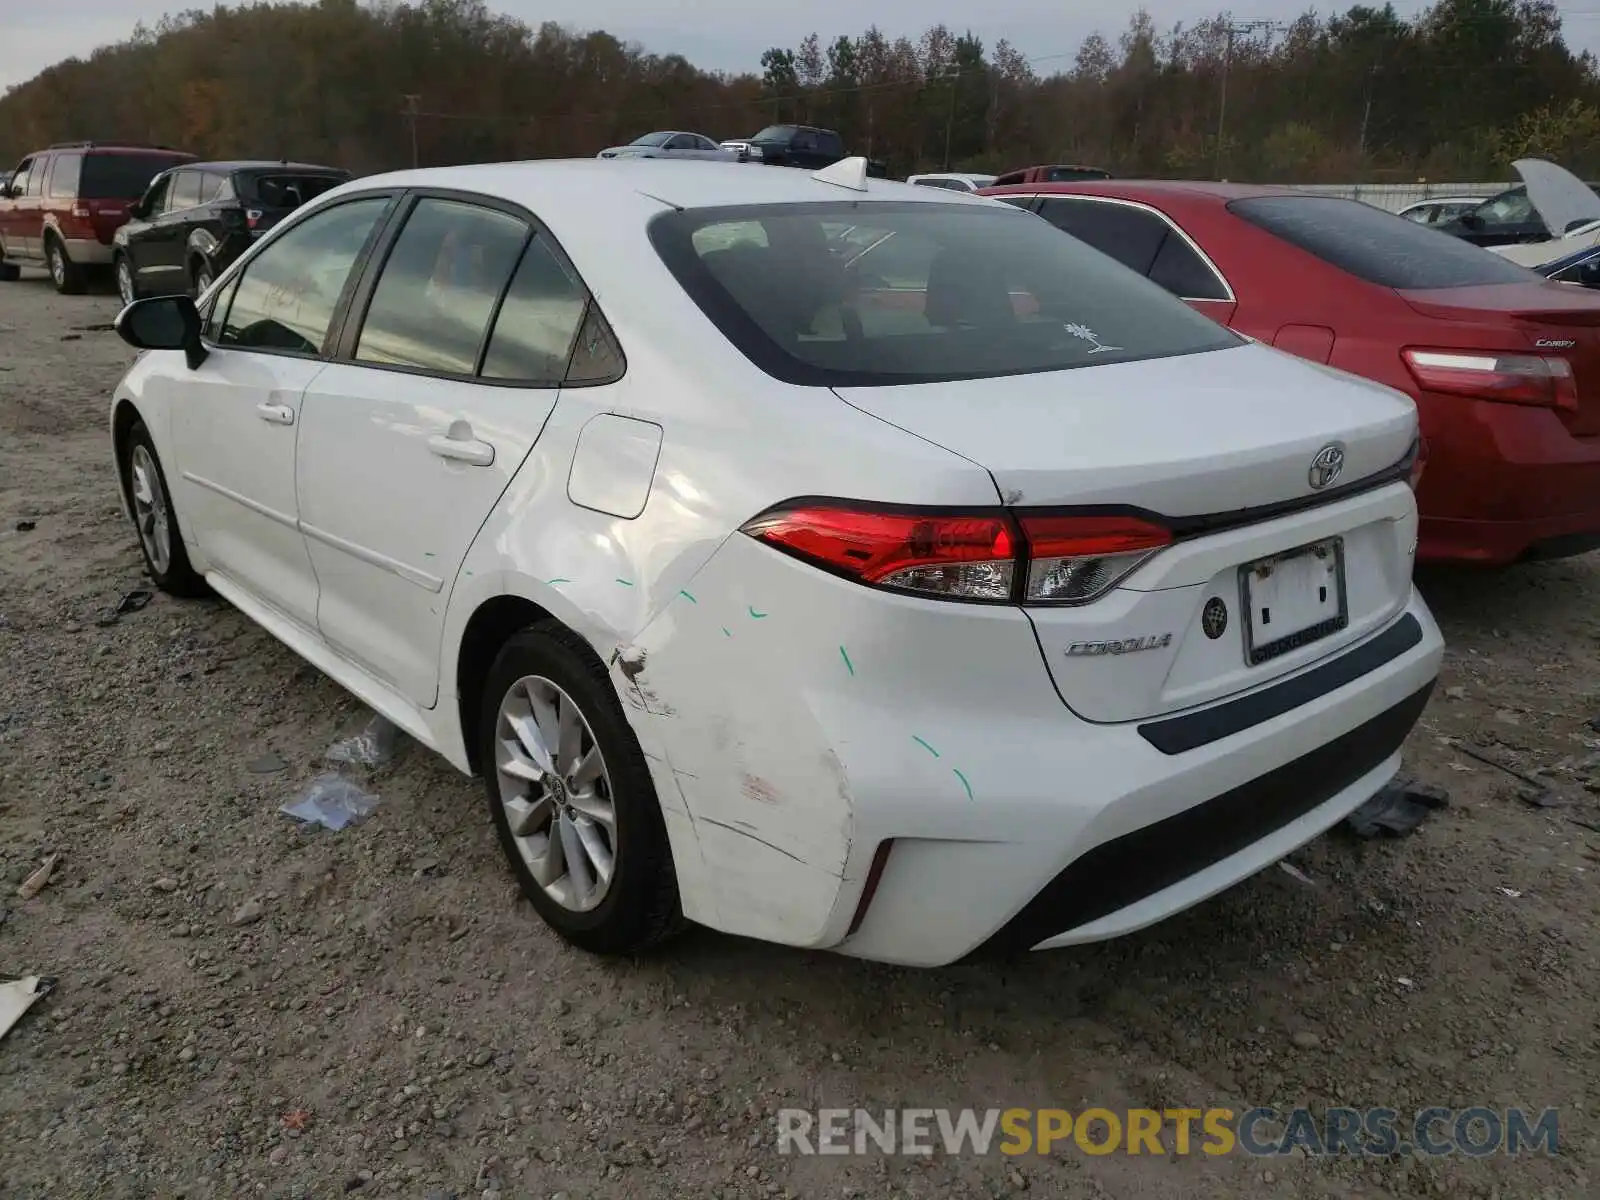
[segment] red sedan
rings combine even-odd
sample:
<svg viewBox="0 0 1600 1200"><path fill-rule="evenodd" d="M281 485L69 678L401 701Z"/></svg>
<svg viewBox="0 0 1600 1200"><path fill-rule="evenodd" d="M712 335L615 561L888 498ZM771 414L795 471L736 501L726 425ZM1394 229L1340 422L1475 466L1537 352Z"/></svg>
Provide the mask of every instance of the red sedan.
<svg viewBox="0 0 1600 1200"><path fill-rule="evenodd" d="M1107 181L994 187L981 192L1031 210L1251 338L1407 392L1417 403L1429 457L1418 495L1422 516L1419 557L1494 565L1579 553L1600 546L1600 294L1548 280L1483 250L1362 203L1275 188L1181 182Z"/></svg>

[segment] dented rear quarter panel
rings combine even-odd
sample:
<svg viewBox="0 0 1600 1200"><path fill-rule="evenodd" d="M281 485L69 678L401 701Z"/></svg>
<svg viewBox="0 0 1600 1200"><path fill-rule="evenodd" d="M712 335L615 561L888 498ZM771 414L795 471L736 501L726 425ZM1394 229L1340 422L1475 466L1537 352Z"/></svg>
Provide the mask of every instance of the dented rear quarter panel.
<svg viewBox="0 0 1600 1200"><path fill-rule="evenodd" d="M998 499L988 473L957 455L860 412L826 390L775 383L727 346L690 365L656 347L683 344L673 324L699 316L679 311L658 319L623 305L609 315L628 354L628 371L615 385L563 390L541 437L473 543L452 591L441 647L441 695L458 695L457 656L466 624L481 604L508 594L536 603L583 637L610 670L626 713L647 755L672 844L686 916L728 929L793 944L814 944L829 935L842 880L853 871L849 772L836 753L837 736L784 649L804 601L750 591L739 581L736 554L708 573L732 541L774 557L736 532L748 518L788 498L820 495L917 504L992 505ZM664 434L643 511L632 520L580 507L568 498L568 478L580 431L605 412L655 422ZM762 604L786 614L766 637L731 637L740 612L746 634L762 624ZM438 739L452 761L464 766L466 733L453 727Z"/></svg>

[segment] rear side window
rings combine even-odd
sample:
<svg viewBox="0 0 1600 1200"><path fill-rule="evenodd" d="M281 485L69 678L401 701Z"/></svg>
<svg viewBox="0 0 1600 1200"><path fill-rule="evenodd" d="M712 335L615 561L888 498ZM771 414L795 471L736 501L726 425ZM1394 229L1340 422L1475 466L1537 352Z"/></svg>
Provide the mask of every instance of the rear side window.
<svg viewBox="0 0 1600 1200"><path fill-rule="evenodd" d="M1166 223L1154 214L1126 205L1089 200L1049 198L1042 202L1038 213L1058 228L1085 242L1141 274L1148 274L1168 230Z"/></svg>
<svg viewBox="0 0 1600 1200"><path fill-rule="evenodd" d="M880 203L832 202L692 210L662 214L649 225L652 243L685 290L728 339L762 369L784 381L817 386L872 386L1000 376L1193 353L1239 345L1239 338L1102 253L1025 214L1000 206L885 201Z"/></svg>
<svg viewBox="0 0 1600 1200"><path fill-rule="evenodd" d="M426 198L418 201L385 262L364 320L355 351L357 361L463 375L473 374L491 318L529 232L526 223L505 213L455 201Z"/></svg>
<svg viewBox="0 0 1600 1200"><path fill-rule="evenodd" d="M171 197L168 203L169 209L175 211L198 207L200 200L202 173L194 170L186 170L176 173L171 188Z"/></svg>
<svg viewBox="0 0 1600 1200"><path fill-rule="evenodd" d="M266 208L291 210L315 198L347 181L349 176L317 173L273 173L245 175L241 177L243 200Z"/></svg>
<svg viewBox="0 0 1600 1200"><path fill-rule="evenodd" d="M80 186L80 198L133 200L141 197L156 175L188 160L184 155L152 153L90 153L84 158Z"/></svg>
<svg viewBox="0 0 1600 1200"><path fill-rule="evenodd" d="M1179 234L1169 230L1149 272L1150 279L1175 295L1185 299L1198 300L1228 300L1228 292L1217 275Z"/></svg>
<svg viewBox="0 0 1600 1200"><path fill-rule="evenodd" d="M76 153L63 153L55 156L53 168L49 184L49 195L54 198L77 199L83 160L83 155Z"/></svg>
<svg viewBox="0 0 1600 1200"><path fill-rule="evenodd" d="M1316 196L1267 196L1232 201L1227 208L1237 216L1337 268L1366 282L1398 289L1437 289L1529 281L1535 275L1525 268L1461 240L1358 201Z"/></svg>
<svg viewBox="0 0 1600 1200"><path fill-rule="evenodd" d="M845 156L842 138L835 132L820 132L816 135L818 151L827 154L835 154L841 157Z"/></svg>
<svg viewBox="0 0 1600 1200"><path fill-rule="evenodd" d="M216 199L225 180L225 176L212 172L205 172L202 176L199 197L200 204L208 204Z"/></svg>
<svg viewBox="0 0 1600 1200"><path fill-rule="evenodd" d="M487 378L551 386L559 384L565 375L574 340L583 319L587 297L585 288L550 250L544 239L536 239L528 246L497 317L481 372Z"/></svg>
<svg viewBox="0 0 1600 1200"><path fill-rule="evenodd" d="M220 344L304 354L319 354L352 268L391 200L381 195L336 205L283 232L246 265L217 339Z"/></svg>

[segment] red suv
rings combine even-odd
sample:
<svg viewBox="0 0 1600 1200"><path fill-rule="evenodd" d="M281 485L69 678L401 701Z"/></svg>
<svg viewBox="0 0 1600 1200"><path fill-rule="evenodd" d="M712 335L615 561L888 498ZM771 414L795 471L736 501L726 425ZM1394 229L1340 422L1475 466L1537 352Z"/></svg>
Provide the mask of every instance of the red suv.
<svg viewBox="0 0 1600 1200"><path fill-rule="evenodd" d="M58 144L25 157L0 184L0 280L16 280L21 264L43 265L48 269L58 291L71 294L83 290L87 270L111 265L113 234L128 218L128 205L142 196L154 176L194 156L165 148L78 142Z"/></svg>

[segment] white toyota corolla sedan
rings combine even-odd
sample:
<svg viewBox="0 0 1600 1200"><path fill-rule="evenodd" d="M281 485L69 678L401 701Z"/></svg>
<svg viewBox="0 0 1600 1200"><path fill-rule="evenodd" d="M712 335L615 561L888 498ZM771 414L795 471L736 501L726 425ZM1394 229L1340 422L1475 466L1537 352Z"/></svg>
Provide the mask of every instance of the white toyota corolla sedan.
<svg viewBox="0 0 1600 1200"><path fill-rule="evenodd" d="M987 198L867 179L861 159L813 173L720 164L591 160L472 166L365 177L321 196L276 228L201 296L142 299L117 318L122 337L146 351L116 389L109 418L121 490L155 582L180 596L210 588L460 770L480 775L510 868L551 927L595 952L635 952L688 920L751 937L910 964L1092 941L1150 925L1260 870L1341 820L1389 780L1439 669L1442 639L1412 584L1419 440L1413 405L1401 395L1244 340L1039 218Z"/></svg>

